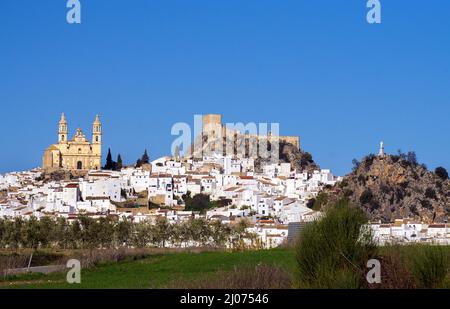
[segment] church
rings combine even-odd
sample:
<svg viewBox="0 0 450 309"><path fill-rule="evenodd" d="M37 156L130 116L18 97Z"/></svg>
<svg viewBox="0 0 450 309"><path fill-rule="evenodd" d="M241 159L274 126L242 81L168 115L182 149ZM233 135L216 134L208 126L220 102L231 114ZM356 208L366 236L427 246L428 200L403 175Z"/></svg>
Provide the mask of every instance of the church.
<svg viewBox="0 0 450 309"><path fill-rule="evenodd" d="M45 150L43 157L43 169L63 169L84 171L94 169L101 169L101 163L102 125L97 114L93 123L92 132L92 144L87 138L80 128L77 129L75 134L69 141L68 134L68 125L64 113L62 113L59 123L58 134L58 143L52 145Z"/></svg>

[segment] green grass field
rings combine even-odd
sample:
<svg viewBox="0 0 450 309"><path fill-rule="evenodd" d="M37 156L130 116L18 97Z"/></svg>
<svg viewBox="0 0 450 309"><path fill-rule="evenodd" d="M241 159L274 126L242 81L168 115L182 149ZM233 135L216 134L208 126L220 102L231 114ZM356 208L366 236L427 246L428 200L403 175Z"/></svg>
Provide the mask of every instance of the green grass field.
<svg viewBox="0 0 450 309"><path fill-rule="evenodd" d="M294 251L290 249L272 249L272 250L232 252L173 253L161 254L155 254L147 258L136 260L127 260L115 263L108 263L81 270L81 284L67 284L66 279L66 273L56 273L47 275L37 274L27 274L8 278L0 279L0 288L162 288L172 285L176 282L195 280L205 276L211 276L220 271L228 271L238 267L256 265L260 263L275 265L290 272L295 269Z"/></svg>

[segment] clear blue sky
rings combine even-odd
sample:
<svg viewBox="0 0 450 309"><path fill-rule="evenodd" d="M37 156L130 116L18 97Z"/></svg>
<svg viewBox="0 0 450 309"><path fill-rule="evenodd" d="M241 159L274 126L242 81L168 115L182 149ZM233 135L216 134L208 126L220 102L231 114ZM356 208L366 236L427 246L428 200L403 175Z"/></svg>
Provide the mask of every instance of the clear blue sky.
<svg viewBox="0 0 450 309"><path fill-rule="evenodd" d="M300 135L302 148L311 152L318 163L338 174L345 174L351 169L351 160L376 151L380 140L384 140L388 152L415 150L420 161L432 168L441 165L450 169L450 0L418 1L382 0L382 25L369 25L366 21L366 0L329 1L321 0L167 0L100 1L82 0L82 25L69 25L66 21L66 1L0 0L0 172L28 169L40 165L43 149L57 141L57 124L61 112L65 110L71 133L79 126L89 135L96 112L100 114L104 132L104 157L109 146L115 157L119 151L126 163L132 163L147 148L152 158L170 153L170 146L174 138L170 133L172 123L179 121L192 122L194 113L222 113L227 122L280 122L281 135Z"/></svg>

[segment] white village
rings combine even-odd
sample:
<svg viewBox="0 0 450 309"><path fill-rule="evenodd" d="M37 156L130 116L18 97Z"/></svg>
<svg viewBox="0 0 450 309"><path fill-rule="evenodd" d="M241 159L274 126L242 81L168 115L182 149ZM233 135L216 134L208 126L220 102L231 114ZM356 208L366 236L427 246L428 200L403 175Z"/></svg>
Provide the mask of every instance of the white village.
<svg viewBox="0 0 450 309"><path fill-rule="evenodd" d="M60 120L58 144L50 146L45 154L43 167L21 172L12 172L0 176L0 190L6 193L0 198L0 217L13 220L18 217L26 219L33 217L39 219L45 216L55 218L62 217L70 221L75 220L81 215L96 218L112 216L118 220L145 221L153 222L158 218L165 218L171 224L178 224L191 218L203 218L209 221L219 221L225 224L237 224L244 219L247 223L246 230L256 236L265 248L272 248L293 240L296 233L306 224L320 217L321 213L308 207L308 202L326 186L333 186L343 178L334 176L330 169L298 170L289 163L271 162L263 164L258 172L255 166L255 159L242 156L230 155L214 152L197 157L176 155L157 158L139 166L127 166L117 170L108 170L89 165L90 157L96 154L84 153L84 148L78 148L77 144L90 145L79 128L74 139L68 141L66 120L64 114ZM391 223L373 222L369 226L379 244L419 242L450 244L448 224L427 224L404 218ZM200 194L207 195L216 207L207 209L203 212L185 209L185 196L194 197ZM43 173L48 170L68 170L73 169L80 171L82 176L69 179L51 180L43 178ZM93 126L93 143L101 146L101 124L97 116ZM204 121L221 122L220 115L204 115ZM135 201L144 199L146 207L125 207ZM379 155L384 155L382 144Z"/></svg>

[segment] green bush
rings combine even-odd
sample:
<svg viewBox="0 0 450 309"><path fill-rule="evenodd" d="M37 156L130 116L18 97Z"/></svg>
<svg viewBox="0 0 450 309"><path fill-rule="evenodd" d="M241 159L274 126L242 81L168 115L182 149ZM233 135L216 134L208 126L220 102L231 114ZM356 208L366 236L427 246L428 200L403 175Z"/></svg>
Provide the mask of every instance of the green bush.
<svg viewBox="0 0 450 309"><path fill-rule="evenodd" d="M367 219L362 210L352 205L344 199L328 209L322 218L306 226L300 233L296 247L297 274L296 275L295 286L299 288L356 288L363 287L365 283L366 261L376 255L376 248L370 231L362 229L362 225L366 223Z"/></svg>
<svg viewBox="0 0 450 309"><path fill-rule="evenodd" d="M418 245L413 247L415 250L411 250L409 259L411 264L412 272L418 286L422 288L440 288L445 287L445 285L450 266L450 256L449 252L445 247L430 245Z"/></svg>
<svg viewBox="0 0 450 309"><path fill-rule="evenodd" d="M328 201L328 194L324 192L320 192L317 196L314 202L312 209L316 211L318 211L322 210L322 206L326 205Z"/></svg>

